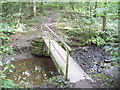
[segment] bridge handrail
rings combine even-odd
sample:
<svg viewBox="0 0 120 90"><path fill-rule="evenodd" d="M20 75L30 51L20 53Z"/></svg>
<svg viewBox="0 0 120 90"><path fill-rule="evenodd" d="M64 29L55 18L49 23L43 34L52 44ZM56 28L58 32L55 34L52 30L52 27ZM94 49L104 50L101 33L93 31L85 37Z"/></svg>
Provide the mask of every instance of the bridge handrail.
<svg viewBox="0 0 120 90"><path fill-rule="evenodd" d="M50 32L56 36L59 41L65 45L66 51L66 72L65 70L66 74L65 76L66 80L68 76L68 72L69 60L69 52L73 51L72 50L59 36L55 33L54 33L52 29L51 29L41 21L42 24L41 25L41 37L42 35L42 26L43 24L49 31L49 39L48 37L49 41L49 49L48 47L49 51L48 49L50 55Z"/></svg>
<svg viewBox="0 0 120 90"><path fill-rule="evenodd" d="M61 44L62 43L67 47L69 51L73 51L72 50L64 41L65 40L63 40L55 33L54 33L52 29L51 29L41 21L42 24L53 34L55 34L53 35L57 37L57 40L58 38L60 42L61 40Z"/></svg>

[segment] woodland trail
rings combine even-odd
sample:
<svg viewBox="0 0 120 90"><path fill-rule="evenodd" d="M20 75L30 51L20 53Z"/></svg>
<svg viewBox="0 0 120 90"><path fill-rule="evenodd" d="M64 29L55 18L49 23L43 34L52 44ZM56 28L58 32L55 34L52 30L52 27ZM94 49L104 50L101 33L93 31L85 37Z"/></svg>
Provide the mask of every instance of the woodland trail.
<svg viewBox="0 0 120 90"><path fill-rule="evenodd" d="M20 33L22 32L19 33L19 32L14 35L13 34L10 38L10 42L8 44L9 46L14 48L14 55L11 56L15 59L20 59L24 58L29 57L31 56L30 49L31 44L32 40L34 40L36 38L40 37L41 33L40 35L40 22L36 22L36 25L31 28L32 30L25 32ZM53 19L55 15L53 12L54 11L48 11L49 16L44 20L44 23L50 27L51 27L53 20ZM44 34L46 38L47 36L47 30L43 27L44 31L46 32Z"/></svg>
<svg viewBox="0 0 120 90"><path fill-rule="evenodd" d="M19 47L22 46L29 46L31 40L36 39L34 38L40 37L41 33L40 35L40 23L36 23L36 27L32 30L29 32L29 31L26 33L24 33L20 34L22 33L18 33L15 35L11 36L10 40L11 38L11 40L9 44L13 46L14 46L14 45ZM50 12L47 12L50 14L49 17L48 16L46 20L44 20L44 22L45 24L49 26L50 26L53 21L53 18L54 16L51 10ZM46 31L45 29L44 31ZM44 29L44 28L43 27L43 29Z"/></svg>
<svg viewBox="0 0 120 90"><path fill-rule="evenodd" d="M40 35L40 22L36 22L35 25L36 26L32 26L30 31L27 32L17 33L16 34L11 36L10 39L10 43L8 45L12 47L13 47L14 51L14 55L10 56L10 57L15 59L13 60L17 60L26 58L31 57L33 58L34 56L31 55L31 49L30 51L32 39L33 40L36 38L40 37L41 33ZM100 85L95 82L93 83L88 80L81 80L83 81L79 81L75 83L69 83L68 86L70 88L84 88L89 87L87 88L97 87L95 86ZM46 25L54 31L58 29L54 28L53 24L55 15L56 13L52 11L48 11L48 15L44 21L43 21L45 25ZM43 32L44 30L43 34L46 39L48 36L48 32L47 27L46 29L44 25L43 28ZM55 39L55 38L51 33L51 39ZM76 62L81 65L81 60L80 58L79 60L76 61L79 61L80 61L80 63ZM81 55L83 54L80 54L76 57L82 57ZM44 86L43 84L43 88L46 87L50 87L48 86ZM89 65L88 64L84 65L89 67ZM75 54L71 56L73 56L77 54L73 53ZM76 60L74 57L75 62ZM85 66L81 67L84 68L84 67ZM87 60L86 58L85 60ZM42 87L41 85L40 87Z"/></svg>
<svg viewBox="0 0 120 90"><path fill-rule="evenodd" d="M32 40L36 38L40 37L41 33L40 35L40 22L38 23L36 23L36 27L34 28L33 29L33 30L23 33L16 33L16 34L11 36L10 39L10 43L8 45L14 48L14 55L10 56L12 59L13 57L15 61L16 60L23 59L29 57L33 57L31 54L30 48ZM88 80L82 80L84 81L79 81L76 83L69 83L67 86L67 87L72 88L85 88L86 86L92 88L94 84L92 83ZM48 11L49 16L44 20L44 23L52 29L53 27L52 23L53 23L55 15L56 14L52 11ZM46 28L44 26L43 28L44 32L44 36L47 37L48 32ZM42 85L44 86L39 86L43 88L45 87L49 87L49 84L48 86L44 85L46 86ZM53 34L52 36L51 34L51 39L54 38ZM53 85L52 88L54 87Z"/></svg>

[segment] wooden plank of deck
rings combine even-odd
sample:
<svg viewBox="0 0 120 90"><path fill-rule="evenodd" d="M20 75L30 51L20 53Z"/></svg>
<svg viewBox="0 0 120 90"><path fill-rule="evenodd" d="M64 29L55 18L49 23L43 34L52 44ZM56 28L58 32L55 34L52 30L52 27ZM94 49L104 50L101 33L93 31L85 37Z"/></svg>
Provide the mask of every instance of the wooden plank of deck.
<svg viewBox="0 0 120 90"><path fill-rule="evenodd" d="M51 48L50 50L52 59L58 64L64 75L65 75L66 63L66 52L56 41L52 40L50 40L51 46L50 44ZM88 79L92 81L93 82L92 78L86 73L84 71L73 59L70 55L69 58L69 62L68 75L68 79L72 82L76 82L80 80ZM48 40L44 40L45 44L46 42L47 47L49 47L49 41Z"/></svg>

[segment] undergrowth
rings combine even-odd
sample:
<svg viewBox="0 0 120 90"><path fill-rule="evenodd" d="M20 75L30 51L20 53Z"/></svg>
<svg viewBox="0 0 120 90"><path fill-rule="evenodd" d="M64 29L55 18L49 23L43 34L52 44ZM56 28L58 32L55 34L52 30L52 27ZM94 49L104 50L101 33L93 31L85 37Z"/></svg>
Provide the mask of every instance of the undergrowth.
<svg viewBox="0 0 120 90"><path fill-rule="evenodd" d="M77 41L77 44L75 45L87 45L94 44L98 46L99 47L103 47L103 49L104 49L112 55L113 57L111 61L115 61L119 62L118 51L119 46L118 33L118 20L112 20L108 19L107 22L106 30L104 31L103 31L101 26L102 24L102 18L99 17L95 18L93 16L92 20L92 24L90 21L89 17L83 17L73 14L68 14L68 15L64 12L60 12L62 13L57 14L55 21L56 21L55 23L55 27L56 27L61 30L61 32L65 34L70 38L67 38L73 41ZM81 15L84 16L84 15L85 14ZM74 45L73 42L72 44ZM69 42L68 43L69 45Z"/></svg>
<svg viewBox="0 0 120 90"><path fill-rule="evenodd" d="M66 81L64 76L58 75L53 77L52 77L47 80L44 81L45 83L53 85L57 87L58 88L63 88L67 85L67 81Z"/></svg>

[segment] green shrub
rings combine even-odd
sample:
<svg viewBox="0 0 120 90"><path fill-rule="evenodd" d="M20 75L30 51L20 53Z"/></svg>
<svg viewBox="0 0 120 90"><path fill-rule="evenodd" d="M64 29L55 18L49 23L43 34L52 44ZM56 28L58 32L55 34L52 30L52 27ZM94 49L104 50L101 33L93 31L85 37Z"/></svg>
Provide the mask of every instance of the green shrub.
<svg viewBox="0 0 120 90"><path fill-rule="evenodd" d="M67 83L67 81L66 81L64 76L59 75L54 77L48 79L48 80L45 81L45 83L48 83L54 85L59 88L63 88Z"/></svg>

